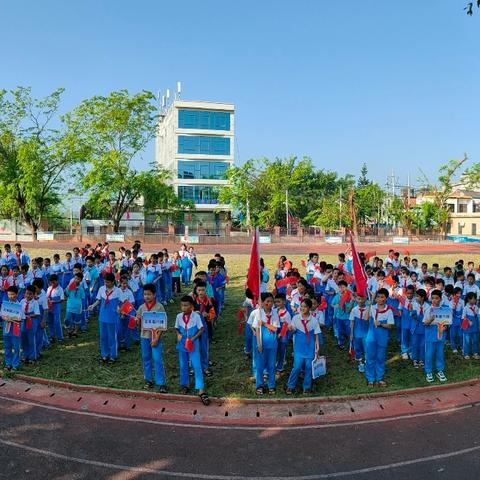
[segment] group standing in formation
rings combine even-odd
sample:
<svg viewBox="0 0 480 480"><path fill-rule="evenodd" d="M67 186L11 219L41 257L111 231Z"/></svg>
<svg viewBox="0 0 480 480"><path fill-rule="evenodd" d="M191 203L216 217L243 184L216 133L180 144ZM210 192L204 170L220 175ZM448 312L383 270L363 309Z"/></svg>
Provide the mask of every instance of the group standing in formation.
<svg viewBox="0 0 480 480"><path fill-rule="evenodd" d="M480 275L473 262L458 261L452 266L446 266L441 270L438 264L419 263L415 258L390 250L385 260L373 254L359 254L359 260L368 278L365 292L358 292L352 265L352 254L348 252L339 254L336 266L320 260L318 253L310 253L307 261L302 261L303 275L284 255L279 258L275 274L273 292L268 291L269 273L261 261L261 293L258 305L254 304L254 296L247 287L241 312L244 319L244 351L252 360L252 372L258 395L276 393L276 378L285 369L287 345L293 343L293 364L285 388L286 394L291 395L296 388L299 377L303 375L303 392L309 394L312 388L312 362L319 354L326 340L335 342L340 350L347 350L370 387L385 387L386 357L388 344L394 342L398 347L402 360L411 362L413 369L424 369L426 382L446 382L444 350L447 346L466 360L479 358L479 311Z"/></svg>
<svg viewBox="0 0 480 480"><path fill-rule="evenodd" d="M40 359L44 350L87 331L90 315L98 315L100 360L102 364L115 364L120 350L129 350L133 341L140 344L146 390L156 387L162 393L168 391L164 365L162 336L167 328L165 306L174 302L174 295L179 297L181 310L175 320L176 346L178 353L181 392L187 394L190 388L190 373L194 378L194 385L203 403L208 404L210 400L205 390L204 377L212 375L209 345L213 337L214 327L223 309L225 287L228 280L224 258L218 253L209 262L206 271L199 270L195 250L183 244L179 250L170 255L166 249L146 257L139 242L135 242L131 249L121 247L118 252L111 250L108 243L75 248L62 259L58 253L51 258L30 258L19 243L14 246L15 252L7 243L0 258L0 292L3 340L6 370L18 370L23 362L34 363ZM165 323L149 323L153 315L164 313ZM187 289L187 294L182 294L182 286Z"/></svg>

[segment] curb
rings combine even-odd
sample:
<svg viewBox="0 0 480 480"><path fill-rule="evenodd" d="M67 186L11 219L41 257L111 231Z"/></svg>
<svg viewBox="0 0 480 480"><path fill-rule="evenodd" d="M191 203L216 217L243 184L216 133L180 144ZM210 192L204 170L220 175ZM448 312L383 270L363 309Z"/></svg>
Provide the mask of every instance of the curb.
<svg viewBox="0 0 480 480"><path fill-rule="evenodd" d="M348 396L320 396L304 398L252 399L221 397L210 397L211 401L217 403L217 405L249 405L257 404L262 405L287 405L321 403L330 402L339 403L360 400L365 400L383 398L402 397L432 392L446 391L462 387L480 385L480 376L472 379L463 381L450 383L442 385L434 385L391 391L368 393L370 394L359 394ZM61 388L74 391L111 394L126 397L133 397L149 399L159 399L171 401L177 401L197 403L199 402L198 396L174 394L164 394L137 390L119 389L115 388L90 385L85 385L55 380L29 376L21 374L16 374L11 380L17 379L29 383Z"/></svg>

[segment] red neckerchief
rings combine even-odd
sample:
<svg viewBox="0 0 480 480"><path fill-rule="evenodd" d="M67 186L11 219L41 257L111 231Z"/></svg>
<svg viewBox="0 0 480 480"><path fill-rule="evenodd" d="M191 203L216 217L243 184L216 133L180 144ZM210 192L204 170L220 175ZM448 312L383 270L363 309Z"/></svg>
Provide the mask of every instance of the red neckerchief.
<svg viewBox="0 0 480 480"><path fill-rule="evenodd" d="M308 321L310 320L305 320L302 318L301 317L301 322L303 326L305 334L306 334L307 338L307 343L311 342L310 341L310 333L307 327Z"/></svg>
<svg viewBox="0 0 480 480"><path fill-rule="evenodd" d="M105 307L109 304L110 298L114 291L113 287L108 293L106 289L105 292L105 300L104 305Z"/></svg>
<svg viewBox="0 0 480 480"><path fill-rule="evenodd" d="M375 321L379 320L378 319L378 315L381 314L385 313L389 310L389 306L387 305L386 305L384 310L380 311L379 311L377 307L375 315Z"/></svg>
<svg viewBox="0 0 480 480"><path fill-rule="evenodd" d="M283 318L286 315L287 311L286 309L281 310L283 311L278 310L277 313L278 311L279 318Z"/></svg>
<svg viewBox="0 0 480 480"><path fill-rule="evenodd" d="M16 286L16 277L12 275L13 286Z"/></svg>
<svg viewBox="0 0 480 480"><path fill-rule="evenodd" d="M360 320L363 320L363 314L366 309L365 307L359 307L360 316Z"/></svg>
<svg viewBox="0 0 480 480"><path fill-rule="evenodd" d="M412 310L413 299L406 299L410 302L409 303L407 307L407 310L410 311Z"/></svg>
<svg viewBox="0 0 480 480"><path fill-rule="evenodd" d="M271 313L269 314L265 313L267 320L267 325L270 325L271 323L271 319L272 315Z"/></svg>
<svg viewBox="0 0 480 480"><path fill-rule="evenodd" d="M145 307L148 310L146 311L151 311L152 309L156 304L156 300L155 300L150 304L146 302L144 303Z"/></svg>
<svg viewBox="0 0 480 480"><path fill-rule="evenodd" d="M184 323L186 333L188 330L188 324L190 320L191 316L191 312L187 314L182 314L182 319Z"/></svg>
<svg viewBox="0 0 480 480"><path fill-rule="evenodd" d="M420 315L423 315L424 314L423 305L420 305Z"/></svg>
<svg viewBox="0 0 480 480"><path fill-rule="evenodd" d="M469 305L470 310L471 310L473 315L475 318L476 319L477 317L477 315L476 311L475 306Z"/></svg>

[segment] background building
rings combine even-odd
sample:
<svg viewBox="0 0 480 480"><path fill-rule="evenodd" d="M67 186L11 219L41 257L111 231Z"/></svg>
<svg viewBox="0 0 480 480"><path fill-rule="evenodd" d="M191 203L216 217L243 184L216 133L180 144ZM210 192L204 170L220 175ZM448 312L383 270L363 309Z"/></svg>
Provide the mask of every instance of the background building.
<svg viewBox="0 0 480 480"><path fill-rule="evenodd" d="M185 213L178 221L179 225L188 225L190 231L214 234L218 233L230 215L230 206L220 204L218 199L220 187L226 185L226 171L234 162L234 104L200 101L175 100L160 117L156 141L156 161L171 173L171 182L180 198L194 202L195 206L195 214Z"/></svg>

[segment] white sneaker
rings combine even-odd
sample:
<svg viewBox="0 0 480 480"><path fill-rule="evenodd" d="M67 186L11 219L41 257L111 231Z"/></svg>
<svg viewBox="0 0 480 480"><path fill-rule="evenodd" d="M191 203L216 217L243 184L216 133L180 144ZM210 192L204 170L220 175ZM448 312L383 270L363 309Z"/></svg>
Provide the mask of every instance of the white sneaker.
<svg viewBox="0 0 480 480"><path fill-rule="evenodd" d="M439 382L443 382L447 381L447 377L445 375L443 371L440 371L436 373L437 378L441 381Z"/></svg>
<svg viewBox="0 0 480 480"><path fill-rule="evenodd" d="M470 356L469 355L465 355L464 358L465 360L469 360L470 358Z"/></svg>
<svg viewBox="0 0 480 480"><path fill-rule="evenodd" d="M408 360L409 358L408 353L406 352L404 353L402 353L402 359L404 360Z"/></svg>
<svg viewBox="0 0 480 480"><path fill-rule="evenodd" d="M435 380L434 379L433 375L430 373L426 375L426 381L430 383L431 383Z"/></svg>
<svg viewBox="0 0 480 480"><path fill-rule="evenodd" d="M459 352L457 351L459 350L455 349L451 351L453 352L452 353L456 354Z"/></svg>
<svg viewBox="0 0 480 480"><path fill-rule="evenodd" d="M474 353L476 354L473 354L473 358L477 360L480 359L480 355L478 353Z"/></svg>

